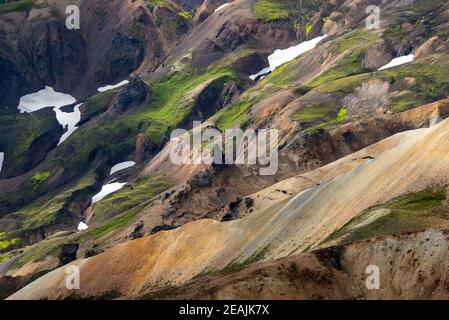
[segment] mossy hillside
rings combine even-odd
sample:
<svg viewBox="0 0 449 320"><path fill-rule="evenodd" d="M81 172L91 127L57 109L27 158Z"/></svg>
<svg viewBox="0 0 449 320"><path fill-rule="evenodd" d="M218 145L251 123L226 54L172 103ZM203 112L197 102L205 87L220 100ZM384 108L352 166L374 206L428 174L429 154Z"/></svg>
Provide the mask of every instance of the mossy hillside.
<svg viewBox="0 0 449 320"><path fill-rule="evenodd" d="M4 239L0 238L0 252L5 252L12 247L16 246L19 242L20 244L20 239L18 238L7 239L7 235L6 235L2 238Z"/></svg>
<svg viewBox="0 0 449 320"><path fill-rule="evenodd" d="M134 207L112 218L102 222L99 226L94 226L85 233L79 237L78 241L97 240L105 236L112 236L113 232L121 230L121 228L128 226L134 222L138 216L141 211L145 208L145 204L141 204L136 207Z"/></svg>
<svg viewBox="0 0 449 320"><path fill-rule="evenodd" d="M133 184L135 187L113 194L99 202L93 213L94 217L89 223L89 229L83 232L66 233L56 234L45 240L23 249L23 253L19 254L18 258L11 267L11 269L19 268L29 262L43 259L46 257L57 257L62 244L67 243L78 243L82 244L88 242L102 247L104 242L104 237L112 237L116 231L119 231L135 222L141 212L156 194L165 189L165 180L161 177L148 177L139 179ZM1 259L6 260L19 253L14 251L0 255ZM133 190L137 191L138 195L134 200ZM108 209L116 210L113 213L107 212ZM113 203L118 199L120 203ZM132 195L133 199L127 197Z"/></svg>
<svg viewBox="0 0 449 320"><path fill-rule="evenodd" d="M449 90L449 79L447 75L449 74L449 60L447 56L429 56L413 63L404 65L396 68L387 69L377 73L377 77L388 81L394 86L396 90L404 91L405 93L392 99L389 108L394 113L405 111L440 99L446 97ZM404 80L405 78L414 79L413 83L409 84Z"/></svg>
<svg viewBox="0 0 449 320"><path fill-rule="evenodd" d="M46 257L52 257L57 258L60 251L60 249L63 244L72 242L73 238L73 235L70 236L52 237L49 238L44 241L41 241L31 246L19 250L23 253L15 252L10 252L9 257L14 255L17 257L8 269L14 270L19 268L30 262L42 260Z"/></svg>
<svg viewBox="0 0 449 320"><path fill-rule="evenodd" d="M118 88L113 90L109 90L105 92L96 94L95 96L89 98L83 103L82 107L83 111L81 120L79 124L80 125L91 119L96 116L106 111L112 100L119 90Z"/></svg>
<svg viewBox="0 0 449 320"><path fill-rule="evenodd" d="M340 243L347 243L375 237L419 231L431 227L437 227L442 224L449 222L449 215L447 209L446 189L429 189L421 192L408 194L392 200L382 205L373 207L363 212L331 235L324 243L332 241L337 241Z"/></svg>
<svg viewBox="0 0 449 320"><path fill-rule="evenodd" d="M113 237L115 231L119 231L123 228L129 226L138 218L139 214L145 207L144 203L127 210L113 217L97 223L89 224L89 229L83 232L63 233L52 236L31 246L22 249L23 253L20 253L15 250L4 254L0 254L0 259L7 260L14 256L18 257L10 267L10 270L20 268L29 262L41 260L47 257L57 257L60 251L61 246L66 243L80 243L81 245L87 242L92 245L96 244L100 248L104 246L105 237Z"/></svg>
<svg viewBox="0 0 449 320"><path fill-rule="evenodd" d="M429 38L433 35L444 34L446 29L447 32L446 22L440 13L444 11L444 6L447 5L447 1L443 0L436 0L432 1L420 0L395 8L391 8L386 13L385 20L390 22L385 28L384 38L392 44L404 42L402 41L408 38L411 34L408 28L404 28L405 25L410 25L414 27L415 31L419 30L423 38Z"/></svg>
<svg viewBox="0 0 449 320"><path fill-rule="evenodd" d="M120 190L112 194L95 204L94 205L92 211L92 217L91 221L94 223L101 222L118 215L128 210L149 202L155 196L169 187L168 183L164 177L160 176L155 176L153 177L141 177L132 182L129 183Z"/></svg>
<svg viewBox="0 0 449 320"><path fill-rule="evenodd" d="M225 77L227 81L233 80L238 81L233 70L227 67L220 68L210 68L203 73L199 73L190 69L175 72L164 78L150 83L153 94L151 103L141 112L135 113L127 118L123 119L124 123L133 130L141 129L152 141L159 144L163 142L165 138L171 130L177 128L191 112L193 105L192 94L195 90L208 81L220 78Z"/></svg>
<svg viewBox="0 0 449 320"><path fill-rule="evenodd" d="M208 80L221 77L233 77L233 70L224 68L217 70L210 70L201 74L196 74L193 70L176 72L162 79L150 83L152 98L150 104L133 113L118 116L113 119L105 119L94 124L88 123L75 131L70 140L70 144L63 144L56 151L55 158L50 162L49 167L63 167L66 174L67 179L72 179L85 171L94 157L101 155L109 160L110 164L120 162L125 156L134 152L135 144L135 137L140 133L144 133L154 144L162 144L171 130L177 127L188 116L192 109L193 99L188 100L189 94ZM95 109L101 109L110 99L105 97L99 100L103 103L95 104Z"/></svg>
<svg viewBox="0 0 449 320"><path fill-rule="evenodd" d="M71 137L57 148L53 156L40 171L49 173L49 177L43 183L35 184L31 179L22 186L20 193L16 192L1 195L1 200L10 204L15 208L20 208L32 202L43 194L55 194L55 180L60 186L75 181L89 173L93 162L107 162L111 165L119 162L135 151L135 138L140 133L145 133L155 144L164 144L171 130L176 128L190 115L194 102L195 93L205 82L224 77L229 80L236 79L233 70L227 67L209 69L204 72L197 72L191 69L175 72L164 78L150 83L153 94L150 104L131 114L125 114L112 119L105 118L95 123L86 123L73 133ZM109 103L109 98L97 100L102 102L95 105L96 109L102 108ZM49 211L58 213L59 205L55 208L52 203L51 210L44 210L46 216ZM44 205L36 203L28 206L27 211L32 211L33 206L40 208Z"/></svg>
<svg viewBox="0 0 449 320"><path fill-rule="evenodd" d="M88 173L92 161L99 156L112 164L122 161L124 157L134 152L135 146L135 136L140 133L145 133L154 143L162 144L172 128L176 128L190 113L193 103L187 103L187 97L205 82L220 77L234 78L232 69L226 68L208 70L204 73L196 73L192 70L177 72L163 79L151 83L153 94L152 101L149 105L130 115L124 115L114 119L106 119L94 124L88 123L75 131L70 140L58 147L55 153L55 157L50 160L46 167L41 169L39 174L25 184L21 192L8 194L1 196L12 204L29 204L15 213L15 217L21 222L21 230L49 224L55 219L59 218L62 209L71 209L64 207L68 194L59 188L54 191L50 182L58 169L64 168L63 177L65 181L76 181ZM35 200L39 195L45 193L49 194L51 198L43 197ZM46 179L41 179L46 175Z"/></svg>
<svg viewBox="0 0 449 320"><path fill-rule="evenodd" d="M258 20L266 23L273 22L281 20L288 20L290 16L289 8L286 1L270 0L256 0L252 6L252 10L254 15Z"/></svg>
<svg viewBox="0 0 449 320"><path fill-rule="evenodd" d="M65 188L60 188L41 197L33 201L19 210L5 217L18 222L15 234L19 235L24 232L59 223L67 223L71 221L72 217L65 215L74 208L70 207L77 204L72 203L74 193L81 192L90 188L94 188L96 178L94 173L90 173L72 184Z"/></svg>
<svg viewBox="0 0 449 320"><path fill-rule="evenodd" d="M295 32L302 28L306 37L309 35L312 28L311 19L316 13L321 12L325 17L332 12L333 5L328 1L324 0L310 0L306 1L286 0L255 0L252 6L252 11L255 17L260 21L264 23L277 23L288 22Z"/></svg>
<svg viewBox="0 0 449 320"><path fill-rule="evenodd" d="M246 113L249 109L251 107L251 103L247 101L240 101L232 105L227 108L220 113L217 121L216 122L217 127L222 131L232 128L235 126L244 127L247 121Z"/></svg>
<svg viewBox="0 0 449 320"><path fill-rule="evenodd" d="M336 39L330 44L329 49L332 53L332 55L337 62L335 66L307 84L310 89L331 81L349 76L367 72L362 63L366 49L371 45L380 39L380 33L363 29L359 29L344 36ZM297 58L281 66L267 76L258 82L261 84L274 86L278 89L293 88L298 85L296 82L298 75L302 75L301 69L301 60L306 55L302 55Z"/></svg>
<svg viewBox="0 0 449 320"><path fill-rule="evenodd" d="M335 40L330 49L332 52L333 59L337 61L336 65L317 78L311 81L308 85L311 87L316 87L322 84L338 79L344 78L350 76L367 72L362 63L367 48L376 42L380 40L381 35L378 31L363 29L359 29ZM343 55L343 57L338 60L338 57Z"/></svg>
<svg viewBox="0 0 449 320"><path fill-rule="evenodd" d="M320 128L328 130L334 127L340 123L345 120L347 113L347 109L343 108L339 108L337 104L332 103L323 101L312 101L311 103L306 105L302 107L294 114L292 118L300 123L301 127L304 131L313 131Z"/></svg>
<svg viewBox="0 0 449 320"><path fill-rule="evenodd" d="M25 170L28 161L27 152L33 142L39 137L47 133L54 131L63 130L55 117L51 117L42 112L33 112L35 113L15 114L7 114L0 116L0 150L5 153L8 160L18 171Z"/></svg>
<svg viewBox="0 0 449 320"><path fill-rule="evenodd" d="M372 73L359 74L328 82L315 88L319 92L332 95L340 100L351 93L364 82L372 80L379 80L388 81L391 86L391 90L402 93L392 98L388 106L391 111L395 113L404 111L444 98L449 87L449 80L446 75L449 71L449 61L445 55L431 55L424 58L408 64ZM406 80L412 80L412 83Z"/></svg>

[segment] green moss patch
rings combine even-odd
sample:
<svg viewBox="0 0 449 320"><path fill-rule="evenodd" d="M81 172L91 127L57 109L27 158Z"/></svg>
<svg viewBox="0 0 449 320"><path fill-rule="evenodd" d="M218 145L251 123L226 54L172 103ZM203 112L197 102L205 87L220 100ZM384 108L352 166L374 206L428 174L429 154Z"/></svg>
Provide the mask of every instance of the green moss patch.
<svg viewBox="0 0 449 320"><path fill-rule="evenodd" d="M324 243L337 240L340 243L348 243L375 237L419 231L431 227L436 227L442 223L448 221L449 216L445 202L446 198L446 189L429 189L421 192L405 195L381 205L373 207L363 212L337 231L332 234Z"/></svg>
<svg viewBox="0 0 449 320"><path fill-rule="evenodd" d="M28 156L27 151L35 140L39 137L45 134L53 131L56 132L62 128L57 121L53 114L49 115L44 112L36 112L28 114L0 115L0 149L7 155L8 160L15 169L14 171L27 171Z"/></svg>
<svg viewBox="0 0 449 320"><path fill-rule="evenodd" d="M79 240L84 241L91 239L97 239L102 237L112 232L130 224L135 220L137 216L146 205L140 205L128 210L122 214L113 218L108 220L99 226L87 231L87 233L82 235Z"/></svg>
<svg viewBox="0 0 449 320"><path fill-rule="evenodd" d="M320 102L316 101L309 104L305 106L300 108L293 116L293 120L300 122L302 128L306 131L313 131L320 128L325 129L329 129L333 127L337 124L345 120L347 113L347 109L343 108L340 109L333 104L328 102Z"/></svg>
<svg viewBox="0 0 449 320"><path fill-rule="evenodd" d="M252 6L252 10L255 17L262 22L267 23L282 20L288 20L290 14L286 5L280 1L274 0L256 0Z"/></svg>
<svg viewBox="0 0 449 320"><path fill-rule="evenodd" d="M449 72L449 62L445 59L433 59L436 57L429 57L426 59L422 60L395 68L384 70L378 73L379 78L389 81L394 87L397 90L403 91L405 93L393 98L390 104L389 109L394 113L402 112L446 97L449 90L449 79L447 75ZM409 84L403 80L406 78L414 79L414 83Z"/></svg>
<svg viewBox="0 0 449 320"><path fill-rule="evenodd" d="M142 204L147 203L155 196L167 188L168 186L165 178L161 176L157 176L153 177L143 177L139 178L135 181L130 183L120 190L110 195L93 206L92 217L92 221L93 223L106 220L117 215Z"/></svg>
<svg viewBox="0 0 449 320"><path fill-rule="evenodd" d="M375 42L380 39L380 35L376 32L363 29L359 29L345 36L336 40L333 49L333 57L336 58L344 53L344 57L339 60L335 66L308 84L311 87L316 87L331 81L367 72L362 63L366 49Z"/></svg>
<svg viewBox="0 0 449 320"><path fill-rule="evenodd" d="M235 126L244 127L247 121L246 113L249 109L251 107L251 103L247 101L240 101L230 106L221 113L220 114L216 123L218 128L223 131L223 130L232 128Z"/></svg>

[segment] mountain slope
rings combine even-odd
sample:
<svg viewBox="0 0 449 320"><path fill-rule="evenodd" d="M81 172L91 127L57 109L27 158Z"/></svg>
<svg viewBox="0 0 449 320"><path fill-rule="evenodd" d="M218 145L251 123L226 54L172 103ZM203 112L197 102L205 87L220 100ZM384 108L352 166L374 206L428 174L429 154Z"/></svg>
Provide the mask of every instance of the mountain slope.
<svg viewBox="0 0 449 320"><path fill-rule="evenodd" d="M445 142L449 129L449 119L431 128L415 132L395 147L356 167L340 177L325 181L318 186L299 193L287 200L264 211L250 215L238 221L223 223L206 220L191 223L174 231L169 231L119 245L98 256L76 262L84 279L84 286L75 294L81 297L100 295L115 291L117 295L134 296L172 285L177 286L202 273L230 270L256 262L281 258L317 246L333 233L365 209L397 197L430 188L444 188L449 164L448 151L449 145ZM18 293L15 297L30 298L61 298L70 296L71 292L64 289L64 267L48 274ZM110 282L104 280L111 271L116 275Z"/></svg>
<svg viewBox="0 0 449 320"><path fill-rule="evenodd" d="M226 1L196 0L77 1L83 18L81 30L65 30L64 23L66 1L46 0L23 0L7 3L0 2L0 71L7 76L0 79L0 153L5 158L0 167L0 283L7 283L0 296L7 296L43 274L47 274L13 297L159 297L176 287L172 296L185 295L184 288L205 288L203 276L227 282L225 272L238 272L249 265L263 263L278 265L278 259L313 259L314 253L301 253L338 244L351 248L353 242L374 237L432 229L446 223L446 199L447 145L444 140L447 129L449 80L448 1L410 1L236 0L216 11ZM222 131L230 128L277 129L279 133L279 169L274 176L259 176L260 165L174 165L169 158L174 144L169 135L176 128L192 129L193 120ZM76 130L64 141L59 141L69 128L63 128L49 107L32 113L19 113L19 99L46 86L74 96L81 114ZM78 247L74 256L86 277L86 287L74 294L63 289L63 269L59 269L66 245ZM271 64L273 51L321 39L315 47L260 78L249 78ZM366 292L349 293L353 274L335 275L339 282L322 292L319 285L315 297L369 297ZM367 5L381 7L381 29L369 31L365 26ZM95 203L94 196L114 181L124 187ZM413 54L413 61L387 70L379 70L393 59ZM98 88L127 80L125 85L106 91ZM110 174L112 166L133 163L129 168ZM389 296L412 297L413 293L392 291ZM80 221L89 226L87 230L77 230ZM60 109L75 113L74 104ZM319 261L313 261L313 268L323 271ZM431 288L420 297L431 297ZM383 246L381 239L372 246ZM223 297L218 290L212 296Z"/></svg>

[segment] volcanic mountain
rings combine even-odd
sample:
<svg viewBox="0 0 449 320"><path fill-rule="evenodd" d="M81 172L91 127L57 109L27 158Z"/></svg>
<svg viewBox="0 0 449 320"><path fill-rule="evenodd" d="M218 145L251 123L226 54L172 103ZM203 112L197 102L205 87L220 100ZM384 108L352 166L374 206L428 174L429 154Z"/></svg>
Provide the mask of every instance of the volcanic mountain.
<svg viewBox="0 0 449 320"><path fill-rule="evenodd" d="M0 251L0 298L18 299L432 299L449 298L447 271L449 216L447 183L449 171L449 40L449 3L445 0L300 0L75 0L0 0ZM230 129L276 130L277 171L270 175L260 174L263 163L175 163L171 158L178 143L208 129L223 133ZM66 269L77 266L81 276L80 290L69 290L66 285ZM79 7L80 29L66 28L67 6ZM380 289L371 291L365 283L372 265L380 271ZM379 25L372 28L370 5L379 7ZM174 129L184 129L185 135L172 140ZM207 149L211 141L204 141L201 147Z"/></svg>

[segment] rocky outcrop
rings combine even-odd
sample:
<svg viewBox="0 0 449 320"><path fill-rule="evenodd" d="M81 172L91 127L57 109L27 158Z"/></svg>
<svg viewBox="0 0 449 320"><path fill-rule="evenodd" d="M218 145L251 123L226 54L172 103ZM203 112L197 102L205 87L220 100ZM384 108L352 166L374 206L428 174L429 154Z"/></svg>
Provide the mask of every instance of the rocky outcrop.
<svg viewBox="0 0 449 320"><path fill-rule="evenodd" d="M371 71L376 71L380 68L384 66L392 60L393 56L391 48L383 41L377 42L367 48L365 55L362 62L364 67Z"/></svg>
<svg viewBox="0 0 449 320"><path fill-rule="evenodd" d="M233 102L242 91L242 88L234 81L227 76L223 76L206 83L204 87L195 98L190 115L186 117L180 127L187 128L191 128L193 121L204 121L206 120L222 108Z"/></svg>
<svg viewBox="0 0 449 320"><path fill-rule="evenodd" d="M122 89L118 95L116 104L115 105L116 110L120 113L126 112L132 108L141 105L145 100L150 99L151 93L149 89L145 83L136 75L132 74L130 77L130 81L128 85L123 89Z"/></svg>
<svg viewBox="0 0 449 320"><path fill-rule="evenodd" d="M151 158L157 151L160 147L151 141L146 135L141 133L136 137L135 150L135 156L134 158L137 164L145 161Z"/></svg>
<svg viewBox="0 0 449 320"><path fill-rule="evenodd" d="M61 250L59 256L58 255L59 261L59 266L63 266L77 259L77 252L79 248L79 244L77 243L70 243L68 244L64 244L61 248Z"/></svg>
<svg viewBox="0 0 449 320"><path fill-rule="evenodd" d="M237 59L233 64L234 69L238 72L246 76L252 75L257 73L268 65L268 59L260 54L258 53L254 53Z"/></svg>
<svg viewBox="0 0 449 320"><path fill-rule="evenodd" d="M142 43L135 39L122 34L116 34L109 49L105 52L95 72L94 76L95 82L105 85L110 84L110 82L128 75L132 71L139 67L143 60L144 49Z"/></svg>

